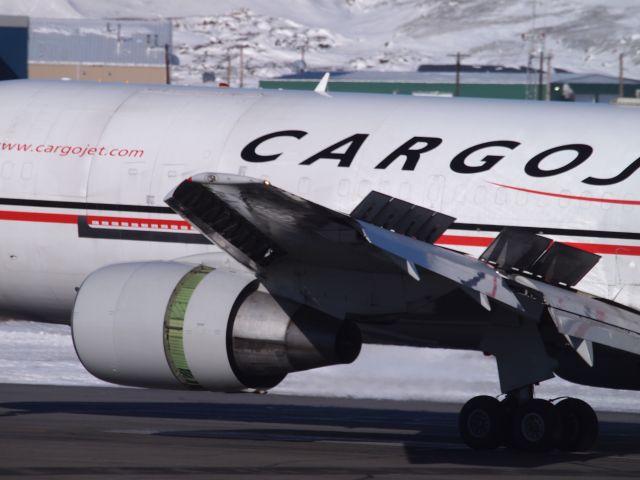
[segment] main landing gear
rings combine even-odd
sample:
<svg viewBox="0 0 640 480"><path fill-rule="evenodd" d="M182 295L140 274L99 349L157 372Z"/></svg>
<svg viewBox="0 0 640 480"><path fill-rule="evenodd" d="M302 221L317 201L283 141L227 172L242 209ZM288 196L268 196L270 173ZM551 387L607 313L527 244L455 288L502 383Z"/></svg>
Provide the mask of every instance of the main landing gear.
<svg viewBox="0 0 640 480"><path fill-rule="evenodd" d="M565 451L586 451L595 443L598 433L598 421L594 411L586 402L573 398L565 398L555 402L533 398L533 387L526 387L510 393L501 401L489 396L474 397L463 406L459 418L459 429L464 442L473 449L482 450L494 449L503 446L538 452L550 451L555 448Z"/></svg>

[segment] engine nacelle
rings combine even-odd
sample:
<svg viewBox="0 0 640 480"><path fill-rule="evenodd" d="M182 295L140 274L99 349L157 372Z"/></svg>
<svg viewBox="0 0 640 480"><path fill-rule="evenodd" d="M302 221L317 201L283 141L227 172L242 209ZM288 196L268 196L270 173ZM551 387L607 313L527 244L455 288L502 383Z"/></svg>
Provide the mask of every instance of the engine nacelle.
<svg viewBox="0 0 640 480"><path fill-rule="evenodd" d="M156 388L201 388L214 391L238 391L250 388L266 389L275 386L289 373L339 363L350 363L359 355L361 344L360 331L354 323L341 321L310 308L278 299L259 289L259 282L252 275L174 262L142 262L112 265L98 270L87 278L78 292L72 319L72 333L77 354L87 370L97 377L113 383Z"/></svg>

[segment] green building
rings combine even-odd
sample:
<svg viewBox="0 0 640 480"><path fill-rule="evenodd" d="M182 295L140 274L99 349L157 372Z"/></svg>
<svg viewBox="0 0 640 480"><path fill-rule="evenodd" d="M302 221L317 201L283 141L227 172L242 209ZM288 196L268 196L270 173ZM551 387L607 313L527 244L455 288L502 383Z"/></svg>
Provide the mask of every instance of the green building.
<svg viewBox="0 0 640 480"><path fill-rule="evenodd" d="M550 80L544 75L542 87L539 83L539 75L536 71L528 73L522 69L495 67L468 67L459 73L459 96L468 97L515 99L546 99L548 94L551 101L611 102L618 97L619 87L619 78L598 74L581 74L565 72L552 73ZM372 71L332 72L327 91L340 92L357 92L441 96L453 96L456 90L456 77L455 66L443 66L442 70L434 70L414 72L376 72ZM324 72L304 72L290 75L260 81L260 88L274 89L312 90L318 83ZM640 97L640 80L624 79L624 97Z"/></svg>

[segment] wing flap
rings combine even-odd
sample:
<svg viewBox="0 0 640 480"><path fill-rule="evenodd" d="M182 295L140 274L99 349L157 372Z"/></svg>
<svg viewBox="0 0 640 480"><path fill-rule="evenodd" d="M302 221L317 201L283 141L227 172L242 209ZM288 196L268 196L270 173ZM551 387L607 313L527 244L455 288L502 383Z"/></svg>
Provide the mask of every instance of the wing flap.
<svg viewBox="0 0 640 480"><path fill-rule="evenodd" d="M545 282L553 284L563 284L569 286L574 286L594 267L599 260L601 256L558 242L554 242L540 258L535 262L531 268L531 273L542 278Z"/></svg>
<svg viewBox="0 0 640 480"><path fill-rule="evenodd" d="M495 266L502 271L508 272L513 270L520 271L530 271L531 266L541 257L551 244L552 240L532 233L512 228L505 228L492 242L481 255L480 259Z"/></svg>
<svg viewBox="0 0 640 480"><path fill-rule="evenodd" d="M505 228L493 241L479 258L484 261L507 273L516 272L527 272L542 279L547 283L574 286L596 265L601 256L532 233L514 228Z"/></svg>
<svg viewBox="0 0 640 480"><path fill-rule="evenodd" d="M352 218L366 222L424 242L433 243L448 229L455 220L455 218L389 196L376 191L371 191L351 213Z"/></svg>

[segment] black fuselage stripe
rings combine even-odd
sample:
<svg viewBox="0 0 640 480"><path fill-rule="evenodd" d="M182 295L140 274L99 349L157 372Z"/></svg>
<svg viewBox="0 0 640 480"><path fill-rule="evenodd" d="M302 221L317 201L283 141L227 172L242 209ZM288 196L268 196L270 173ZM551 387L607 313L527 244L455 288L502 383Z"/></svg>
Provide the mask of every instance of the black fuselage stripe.
<svg viewBox="0 0 640 480"><path fill-rule="evenodd" d="M108 204L104 203L71 202L67 201L57 201L26 199L0 198L0 205L25 206L47 208L60 208L90 210L117 211L122 212L149 213L175 214L169 207L158 207L139 205Z"/></svg>
<svg viewBox="0 0 640 480"><path fill-rule="evenodd" d="M640 240L640 233L626 232L620 232L593 230L554 228L550 227L531 227L511 225L475 224L461 223L455 223L451 225L450 230L458 230L484 232L500 232L506 228L514 228L519 230L542 235L551 235L583 237L621 239L634 240Z"/></svg>
<svg viewBox="0 0 640 480"><path fill-rule="evenodd" d="M462 223L456 222L451 225L450 230L457 230L481 232L494 232L498 233L505 228L516 228L520 230L543 235L555 235L580 237L634 240L640 240L640 233L630 232L621 232L597 230L571 229L544 227L531 227L512 225L480 224ZM6 198L0 198L0 205L25 206L48 208L64 208L78 210L95 210L138 213L176 214L171 208L137 205L57 201L28 199Z"/></svg>

